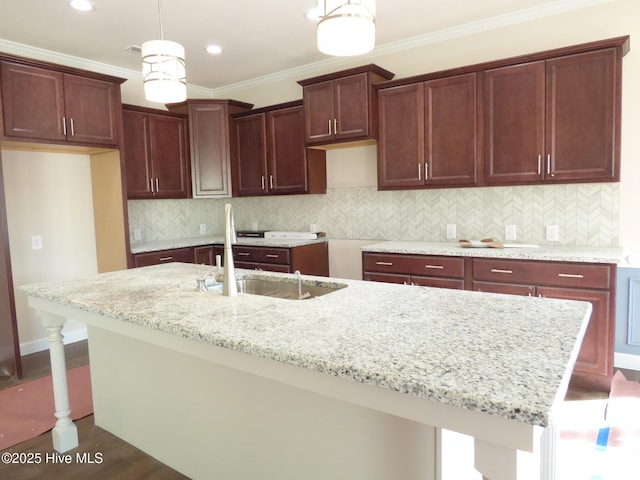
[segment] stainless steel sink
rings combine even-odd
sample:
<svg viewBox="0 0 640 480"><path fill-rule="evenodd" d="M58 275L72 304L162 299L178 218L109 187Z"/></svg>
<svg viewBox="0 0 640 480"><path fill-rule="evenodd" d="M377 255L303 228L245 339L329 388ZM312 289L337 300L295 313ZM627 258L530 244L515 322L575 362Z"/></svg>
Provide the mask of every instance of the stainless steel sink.
<svg viewBox="0 0 640 480"><path fill-rule="evenodd" d="M300 300L312 298L328 294L346 287L346 285L336 283L321 285L306 282L302 282L300 288L298 282L287 282L275 280L251 278L237 279L237 289L238 293L266 296L285 299ZM222 288L220 283L213 288Z"/></svg>

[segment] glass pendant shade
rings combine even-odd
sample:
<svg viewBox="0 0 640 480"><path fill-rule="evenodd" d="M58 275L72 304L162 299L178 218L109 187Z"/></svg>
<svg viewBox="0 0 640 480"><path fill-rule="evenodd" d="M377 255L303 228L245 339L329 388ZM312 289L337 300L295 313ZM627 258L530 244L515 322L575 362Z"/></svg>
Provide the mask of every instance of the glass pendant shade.
<svg viewBox="0 0 640 480"><path fill-rule="evenodd" d="M141 47L142 61L142 73L144 85L145 99L151 102L166 103L173 103L185 101L187 97L185 61L185 51L183 46L175 42L166 40L151 40L143 43Z"/></svg>
<svg viewBox="0 0 640 480"><path fill-rule="evenodd" d="M319 50L326 54L334 56L352 56L367 53L375 47L375 0L318 0L317 7L320 16L317 26L317 45Z"/></svg>

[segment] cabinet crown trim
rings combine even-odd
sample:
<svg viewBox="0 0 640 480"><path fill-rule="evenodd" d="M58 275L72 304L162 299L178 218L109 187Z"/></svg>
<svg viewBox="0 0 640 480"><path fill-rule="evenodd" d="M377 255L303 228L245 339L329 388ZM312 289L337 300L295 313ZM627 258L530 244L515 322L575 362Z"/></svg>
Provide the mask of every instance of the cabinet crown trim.
<svg viewBox="0 0 640 480"><path fill-rule="evenodd" d="M392 79L395 75L395 74L375 64L370 64L335 72L297 81L299 85L304 86L349 76L364 73L372 73L377 74L388 80Z"/></svg>

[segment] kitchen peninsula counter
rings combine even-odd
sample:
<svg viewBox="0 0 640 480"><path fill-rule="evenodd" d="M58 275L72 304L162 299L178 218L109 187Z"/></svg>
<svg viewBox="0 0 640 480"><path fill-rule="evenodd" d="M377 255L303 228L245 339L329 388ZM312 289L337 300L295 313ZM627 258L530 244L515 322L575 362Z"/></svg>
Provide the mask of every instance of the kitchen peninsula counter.
<svg viewBox="0 0 640 480"><path fill-rule="evenodd" d="M456 242L388 241L367 245L361 248L362 252L432 255L508 259L596 263L616 264L622 260L624 256L622 248L612 247L585 247L575 246L541 245L534 247L525 246L512 248L463 248Z"/></svg>
<svg viewBox="0 0 640 480"><path fill-rule="evenodd" d="M72 318L88 323L96 423L195 479L216 468L222 478L253 478L248 466L220 464L204 452L188 451L186 460L174 451L194 429L193 422L207 424L205 439L235 458L243 455L214 437L216 428L229 433L241 423L244 435L259 437L265 426L249 427L275 414L278 433L273 451L264 445L244 454L256 461L262 478L335 478L354 457L362 473L350 472L347 478L435 478L437 439L430 426L454 429L476 437L476 464L490 480L516 479L509 465L516 449L535 451L543 431L553 439L553 411L564 395L591 310L590 303L405 286L307 276L304 281L347 286L327 295L297 302L248 294L225 298L217 291L195 292L196 280L212 269L206 266L175 263L102 274L77 280L19 287L46 323ZM169 392L165 383L171 372L157 373L163 368L175 371L191 394ZM248 377L238 391L269 381L268 393L234 394L232 390L244 373ZM258 418L248 412L261 409L276 387L282 389L267 413ZM243 275L292 281L293 275L237 271ZM482 458L496 454L509 456L502 465L485 468ZM367 454L351 444L371 444L373 432L386 432ZM147 417L150 400L161 416L140 425L137 419ZM232 426L220 427L223 419L214 414L221 401ZM216 386L207 397L207 386L213 377L229 378L223 387ZM300 433L298 425L316 417L320 424ZM300 453L300 435L317 439ZM256 399L250 410L235 405L249 398ZM394 432L398 433L398 449L388 447ZM386 474L376 462L387 462L393 473ZM166 397L169 406L182 401L177 412L162 405ZM552 446L544 456L552 466ZM207 422L208 412L215 417L213 426ZM322 470L310 473L317 461ZM285 425L293 415L295 425Z"/></svg>

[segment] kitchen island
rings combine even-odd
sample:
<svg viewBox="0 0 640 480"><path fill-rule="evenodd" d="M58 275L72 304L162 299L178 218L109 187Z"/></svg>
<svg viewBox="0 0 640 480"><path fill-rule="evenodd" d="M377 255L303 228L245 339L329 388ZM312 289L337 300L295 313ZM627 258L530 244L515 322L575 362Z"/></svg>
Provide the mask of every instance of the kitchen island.
<svg viewBox="0 0 640 480"><path fill-rule="evenodd" d="M488 479L554 478L554 412L564 396L591 310L590 303L303 276L304 283L347 286L326 295L299 301L244 294L224 298L219 291L196 291L196 283L211 267L176 263L103 274L84 279L19 287L51 333L54 386L65 391L56 396L58 449L74 448L73 441L66 443L66 431L70 430L62 359L60 329L67 317L87 322L96 424L192 478L326 479L337 478L376 480L438 479L439 428L446 428L475 437L476 468ZM295 282L292 275L237 270L239 275Z"/></svg>

